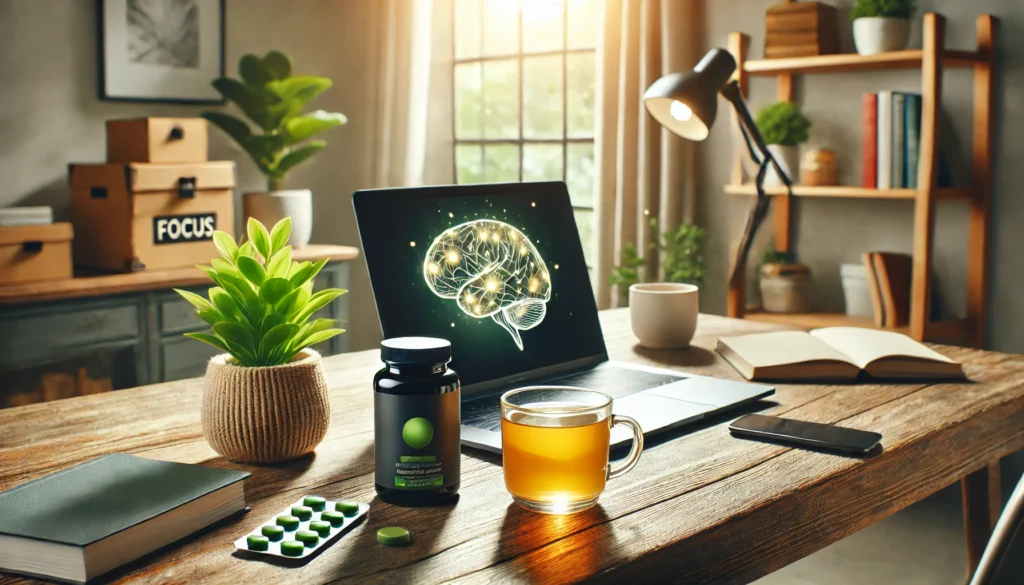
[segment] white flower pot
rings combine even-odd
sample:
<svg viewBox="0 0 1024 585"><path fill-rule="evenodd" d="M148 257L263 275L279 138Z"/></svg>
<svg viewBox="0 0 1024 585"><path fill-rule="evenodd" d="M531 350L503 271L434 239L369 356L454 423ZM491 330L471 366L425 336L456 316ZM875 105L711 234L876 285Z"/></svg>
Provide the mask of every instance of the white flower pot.
<svg viewBox="0 0 1024 585"><path fill-rule="evenodd" d="M799 146L786 146L774 144L769 144L768 149L790 179L793 184L798 183L799 173ZM765 185L785 185L777 173L773 165L769 164L766 174Z"/></svg>
<svg viewBox="0 0 1024 585"><path fill-rule="evenodd" d="M893 17L863 17L853 20L853 34L857 52L862 55L871 55L889 51L898 51L906 48L909 42L911 20Z"/></svg>
<svg viewBox="0 0 1024 585"><path fill-rule="evenodd" d="M287 244L295 249L300 248L308 244L311 238L313 222L312 199L311 191L307 189L301 190L284 190L265 193L246 193L243 197L243 210L245 222L251 217L264 224L269 230L279 221L287 216L292 218L292 230Z"/></svg>
<svg viewBox="0 0 1024 585"><path fill-rule="evenodd" d="M840 273L845 305L846 315L862 317L873 317L874 311L867 276L867 270L864 264L840 264Z"/></svg>

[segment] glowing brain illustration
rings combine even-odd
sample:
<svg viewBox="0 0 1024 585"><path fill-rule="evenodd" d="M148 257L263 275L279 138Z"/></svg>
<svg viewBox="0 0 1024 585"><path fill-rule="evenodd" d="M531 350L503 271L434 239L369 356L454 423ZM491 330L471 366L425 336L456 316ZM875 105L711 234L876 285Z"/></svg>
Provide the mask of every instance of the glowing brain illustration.
<svg viewBox="0 0 1024 585"><path fill-rule="evenodd" d="M477 220L450 228L437 237L428 249L424 263L424 277L431 290L439 297L454 300L467 315L481 319L489 317L509 333L519 349L524 349L519 331L532 329L542 322L546 314L546 304L551 298L550 276L544 261L533 243L520 231L505 223L493 220Z"/></svg>

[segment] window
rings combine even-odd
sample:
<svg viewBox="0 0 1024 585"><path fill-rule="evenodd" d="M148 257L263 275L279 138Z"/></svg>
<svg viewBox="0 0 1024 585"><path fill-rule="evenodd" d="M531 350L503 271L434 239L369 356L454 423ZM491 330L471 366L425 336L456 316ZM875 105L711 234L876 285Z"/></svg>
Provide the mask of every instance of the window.
<svg viewBox="0 0 1024 585"><path fill-rule="evenodd" d="M454 31L454 114L455 174L457 183L563 180L567 183L588 265L592 266L594 250L594 113L597 31L599 0L456 0Z"/></svg>

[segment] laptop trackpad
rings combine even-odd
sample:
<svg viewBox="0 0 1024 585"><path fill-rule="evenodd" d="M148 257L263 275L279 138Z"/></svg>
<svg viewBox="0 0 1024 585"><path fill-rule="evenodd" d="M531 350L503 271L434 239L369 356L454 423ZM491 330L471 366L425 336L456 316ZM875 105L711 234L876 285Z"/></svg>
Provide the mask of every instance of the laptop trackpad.
<svg viewBox="0 0 1024 585"><path fill-rule="evenodd" d="M646 392L663 397L709 405L716 409L739 404L757 397L761 394L769 393L770 387L755 384L718 379L707 377L694 377L668 385L650 389Z"/></svg>
<svg viewBox="0 0 1024 585"><path fill-rule="evenodd" d="M632 417L638 421L645 434L650 433L669 426L674 426L699 419L711 409L706 404L698 404L654 394L649 391L645 391L617 399L613 402L613 413ZM618 443L630 437L630 430L622 425L612 428L612 443Z"/></svg>

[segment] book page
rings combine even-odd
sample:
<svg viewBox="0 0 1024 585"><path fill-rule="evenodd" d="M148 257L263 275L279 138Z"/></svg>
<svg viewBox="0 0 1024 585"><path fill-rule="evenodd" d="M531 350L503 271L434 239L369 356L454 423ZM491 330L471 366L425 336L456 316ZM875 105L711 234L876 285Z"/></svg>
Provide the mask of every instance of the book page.
<svg viewBox="0 0 1024 585"><path fill-rule="evenodd" d="M901 357L948 363L955 362L905 335L896 332L850 327L831 327L810 331L811 335L850 357L852 362L860 368L864 369L872 362L883 358Z"/></svg>
<svg viewBox="0 0 1024 585"><path fill-rule="evenodd" d="M721 338L719 342L725 345L755 368L760 368L817 361L836 361L854 364L852 359L835 348L803 331L782 331Z"/></svg>

